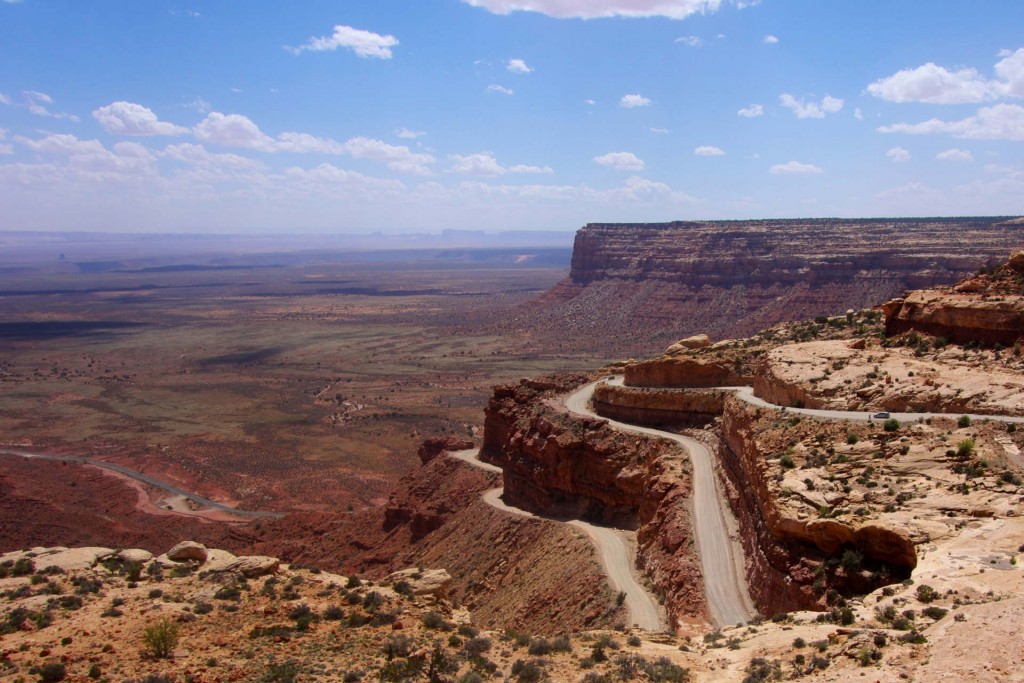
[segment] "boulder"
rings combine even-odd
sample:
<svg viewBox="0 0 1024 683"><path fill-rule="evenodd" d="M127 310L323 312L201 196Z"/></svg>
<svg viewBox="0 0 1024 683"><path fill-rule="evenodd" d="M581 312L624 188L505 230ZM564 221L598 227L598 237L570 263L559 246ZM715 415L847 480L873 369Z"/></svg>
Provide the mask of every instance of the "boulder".
<svg viewBox="0 0 1024 683"><path fill-rule="evenodd" d="M118 558L126 562L146 563L153 559L153 554L147 550L141 549L123 549L117 553Z"/></svg>
<svg viewBox="0 0 1024 683"><path fill-rule="evenodd" d="M665 351L665 355L673 355L685 350L706 348L710 346L710 340L708 336L703 334L688 337L680 340L671 346Z"/></svg>
<svg viewBox="0 0 1024 683"><path fill-rule="evenodd" d="M1009 259L1009 266L1015 270L1020 271L1024 271L1024 250L1020 250L1012 254Z"/></svg>
<svg viewBox="0 0 1024 683"><path fill-rule="evenodd" d="M452 578L445 569L427 570L419 570L415 568L411 568L392 573L385 579L385 583L394 584L405 580L409 585L414 596L431 596L441 599L445 597Z"/></svg>
<svg viewBox="0 0 1024 683"><path fill-rule="evenodd" d="M208 556L208 552L205 546L199 543L192 541L183 541L175 546L166 553L167 558L174 562L195 561L202 563L206 562Z"/></svg>
<svg viewBox="0 0 1024 683"><path fill-rule="evenodd" d="M37 571L56 567L67 572L88 569L94 566L99 560L114 554L114 549L100 547L85 547L70 549L34 558L34 563Z"/></svg>
<svg viewBox="0 0 1024 683"><path fill-rule="evenodd" d="M247 578L254 578L277 572L280 562L278 558L263 556L242 556L235 559L231 564L226 567L225 571L236 572Z"/></svg>

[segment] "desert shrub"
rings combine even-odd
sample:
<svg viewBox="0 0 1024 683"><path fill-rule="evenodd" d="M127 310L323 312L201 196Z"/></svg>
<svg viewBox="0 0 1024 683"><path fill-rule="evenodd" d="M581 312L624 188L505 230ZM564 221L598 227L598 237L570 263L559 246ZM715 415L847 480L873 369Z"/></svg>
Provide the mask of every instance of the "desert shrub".
<svg viewBox="0 0 1024 683"><path fill-rule="evenodd" d="M463 649L468 657L479 657L492 648L492 642L490 638L477 636L472 638L465 642Z"/></svg>
<svg viewBox="0 0 1024 683"><path fill-rule="evenodd" d="M375 591L371 591L362 600L363 607L368 611L373 611L382 605L384 600L382 595Z"/></svg>
<svg viewBox="0 0 1024 683"><path fill-rule="evenodd" d="M965 428L971 426L971 418L967 415L963 415L958 418L957 425L961 428Z"/></svg>
<svg viewBox="0 0 1024 683"><path fill-rule="evenodd" d="M148 597L151 599L157 599L162 597L163 593L162 589L158 588L152 588L148 593Z"/></svg>
<svg viewBox="0 0 1024 683"><path fill-rule="evenodd" d="M553 650L552 646L546 638L542 637L535 637L530 640L528 648L528 654L536 656L542 656L550 654Z"/></svg>
<svg viewBox="0 0 1024 683"><path fill-rule="evenodd" d="M221 588L214 594L213 598L220 600L232 600L236 601L240 600L241 594L240 589L235 586L226 586Z"/></svg>
<svg viewBox="0 0 1024 683"><path fill-rule="evenodd" d="M263 674L258 680L261 683L293 683L297 680L301 670L299 663L295 660L291 659L280 663L275 661L268 663Z"/></svg>
<svg viewBox="0 0 1024 683"><path fill-rule="evenodd" d="M462 624L458 626L457 633L462 636L469 638L476 638L479 634L479 630L469 624Z"/></svg>
<svg viewBox="0 0 1024 683"><path fill-rule="evenodd" d="M946 609L935 606L930 606L922 610L921 614L935 620L942 619L949 612Z"/></svg>
<svg viewBox="0 0 1024 683"><path fill-rule="evenodd" d="M351 590L352 589L360 587L362 585L362 581L356 576L349 576L346 583L346 588Z"/></svg>
<svg viewBox="0 0 1024 683"><path fill-rule="evenodd" d="M861 567L863 560L863 555L859 552L853 549L846 549L842 555L840 561L840 565L848 572L852 572L857 570Z"/></svg>
<svg viewBox="0 0 1024 683"><path fill-rule="evenodd" d="M919 585L916 590L916 596L922 603L930 603L937 599L939 595L931 586L925 584Z"/></svg>
<svg viewBox="0 0 1024 683"><path fill-rule="evenodd" d="M890 418L885 421L883 425L883 429L887 432L894 432L898 430L900 426L900 424L898 420L894 418Z"/></svg>
<svg viewBox="0 0 1024 683"><path fill-rule="evenodd" d="M393 590L397 593L408 597L412 597L412 587L409 581L401 580L393 584Z"/></svg>
<svg viewBox="0 0 1024 683"><path fill-rule="evenodd" d="M199 601L194 605L193 609L193 613L203 615L208 614L213 611L214 607L211 603L203 601Z"/></svg>
<svg viewBox="0 0 1024 683"><path fill-rule="evenodd" d="M763 658L758 657L750 660L746 670L746 674L742 683L761 683L765 681L776 680L781 679L781 667L777 661L769 661Z"/></svg>
<svg viewBox="0 0 1024 683"><path fill-rule="evenodd" d="M630 635L627 639L627 645L634 647L638 647L643 643L640 637L636 635Z"/></svg>
<svg viewBox="0 0 1024 683"><path fill-rule="evenodd" d="M853 433L849 433L846 440L847 444L852 445L856 444L859 440L858 434Z"/></svg>
<svg viewBox="0 0 1024 683"><path fill-rule="evenodd" d="M143 633L143 642L150 655L156 658L168 658L176 647L180 637L180 628L177 623L167 618L162 618L157 622L146 627Z"/></svg>
<svg viewBox="0 0 1024 683"><path fill-rule="evenodd" d="M643 670L649 680L656 683L660 682L671 683L682 683L689 680L689 674L688 670L675 664L665 657L660 657L652 662L644 662L643 666Z"/></svg>
<svg viewBox="0 0 1024 683"><path fill-rule="evenodd" d="M801 637L796 637L793 642L793 647L798 649L806 647L806 643L805 639Z"/></svg>
<svg viewBox="0 0 1024 683"><path fill-rule="evenodd" d="M900 640L906 643L913 644L922 644L927 642L927 638L922 634L916 630L912 630L907 633L900 636Z"/></svg>
<svg viewBox="0 0 1024 683"><path fill-rule="evenodd" d="M48 662L36 668L35 672L39 677L40 683L56 683L65 679L67 674L66 668L64 664L60 662Z"/></svg>
<svg viewBox="0 0 1024 683"><path fill-rule="evenodd" d="M975 443L973 439L965 439L958 442L957 446L956 455L959 458L968 458L973 454Z"/></svg>
<svg viewBox="0 0 1024 683"><path fill-rule="evenodd" d="M408 657L413 651L416 645L415 640L409 636L403 635L397 635L389 638L383 646L383 652L387 659L390 660L401 657Z"/></svg>
<svg viewBox="0 0 1024 683"><path fill-rule="evenodd" d="M442 629L447 625L442 615L432 611L430 611L423 615L422 622L425 627L432 629Z"/></svg>
<svg viewBox="0 0 1024 683"><path fill-rule="evenodd" d="M511 668L511 673L519 681L523 683L534 683L541 680L544 674L543 667L540 660L533 659L528 661L520 660L515 661Z"/></svg>
<svg viewBox="0 0 1024 683"><path fill-rule="evenodd" d="M790 454L786 453L780 457L780 464L783 468L787 469L791 469L795 467L794 460Z"/></svg>
<svg viewBox="0 0 1024 683"><path fill-rule="evenodd" d="M34 562L31 558L23 557L14 562L10 569L10 575L16 577L31 575L35 573L35 566Z"/></svg>
<svg viewBox="0 0 1024 683"><path fill-rule="evenodd" d="M81 597L77 595L71 595L67 596L62 596L56 600L58 606L66 610L79 610L83 605L83 601Z"/></svg>
<svg viewBox="0 0 1024 683"><path fill-rule="evenodd" d="M344 610L340 607L336 605L333 605L326 608L323 615L326 620L331 621L339 621L344 618L345 614Z"/></svg>

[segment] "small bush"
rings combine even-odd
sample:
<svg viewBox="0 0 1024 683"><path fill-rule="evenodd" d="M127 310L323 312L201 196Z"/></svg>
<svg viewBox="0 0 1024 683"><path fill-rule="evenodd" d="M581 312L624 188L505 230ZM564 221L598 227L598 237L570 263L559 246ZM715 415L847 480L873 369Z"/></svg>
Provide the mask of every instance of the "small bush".
<svg viewBox="0 0 1024 683"><path fill-rule="evenodd" d="M900 424L898 420L894 418L889 418L884 422L883 427L884 431L889 432L894 432L899 430Z"/></svg>
<svg viewBox="0 0 1024 683"><path fill-rule="evenodd" d="M965 428L971 426L971 418L967 415L963 415L958 418L957 425L961 428Z"/></svg>
<svg viewBox="0 0 1024 683"><path fill-rule="evenodd" d="M941 619L948 614L948 610L935 606L930 606L922 610L922 615L928 617L937 621L937 620Z"/></svg>
<svg viewBox="0 0 1024 683"><path fill-rule="evenodd" d="M339 621L344 618L345 614L344 610L341 607L334 605L327 607L324 611L324 619L331 621Z"/></svg>
<svg viewBox="0 0 1024 683"><path fill-rule="evenodd" d="M146 627L143 634L143 642L150 655L158 659L169 658L179 641L180 635L180 626L166 617Z"/></svg>
<svg viewBox="0 0 1024 683"><path fill-rule="evenodd" d="M447 625L442 615L432 611L423 615L422 620L423 625L428 628L441 630L445 628Z"/></svg>
<svg viewBox="0 0 1024 683"><path fill-rule="evenodd" d="M919 601L927 604L932 602L938 598L939 594L929 585L921 584L916 590L916 595Z"/></svg>
<svg viewBox="0 0 1024 683"><path fill-rule="evenodd" d="M846 440L847 444L851 445L855 445L859 440L858 434L853 433L849 433Z"/></svg>

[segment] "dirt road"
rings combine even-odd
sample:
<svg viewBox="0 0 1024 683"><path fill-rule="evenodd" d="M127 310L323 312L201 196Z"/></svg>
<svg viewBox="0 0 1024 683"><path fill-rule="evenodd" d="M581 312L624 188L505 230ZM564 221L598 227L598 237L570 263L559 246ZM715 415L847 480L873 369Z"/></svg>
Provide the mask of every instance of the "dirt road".
<svg viewBox="0 0 1024 683"><path fill-rule="evenodd" d="M285 514L272 512L250 511L230 507L223 504L184 490L171 484L120 465L84 457L47 454L16 450L0 449L0 455L5 455L42 460L83 464L108 470L135 480L217 511L248 518L283 518Z"/></svg>
<svg viewBox="0 0 1024 683"><path fill-rule="evenodd" d="M665 621L656 602L637 580L632 568L634 564L630 545L632 541L631 532L598 526L579 520L550 519L566 523L583 531L598 550L606 574L614 590L625 594L624 603L630 614L631 622L641 629L652 631L664 630ZM491 506L509 513L535 518L534 513L506 504L502 498L503 488L487 490L482 499ZM472 449L448 453L448 455L491 472L502 472L501 468L478 460L479 450Z"/></svg>
<svg viewBox="0 0 1024 683"><path fill-rule="evenodd" d="M602 418L589 409L589 404L597 381L583 387L566 398L565 405L571 412L606 420L612 426L620 430L665 438L677 443L689 453L694 473L694 528L704 576L706 596L713 621L720 626L746 622L755 615L756 611L750 599L744 574L742 549L739 543L736 522L718 486L712 463L712 455L704 445L687 437L651 428L637 426Z"/></svg>

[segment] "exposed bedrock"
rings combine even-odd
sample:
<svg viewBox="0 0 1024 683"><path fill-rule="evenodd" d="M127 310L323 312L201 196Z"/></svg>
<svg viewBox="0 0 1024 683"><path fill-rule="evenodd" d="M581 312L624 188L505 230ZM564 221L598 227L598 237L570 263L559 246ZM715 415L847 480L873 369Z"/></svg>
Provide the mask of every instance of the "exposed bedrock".
<svg viewBox="0 0 1024 683"><path fill-rule="evenodd" d="M664 601L673 619L705 619L707 615L699 559L695 553L690 515L691 480L686 459L667 441L616 431L603 420L570 415L553 401L589 380L586 376L572 376L561 381L540 383L531 381L497 387L486 409L485 436L480 458L504 468L505 502L549 516L580 517L594 522L637 529L638 563Z"/></svg>
<svg viewBox="0 0 1024 683"><path fill-rule="evenodd" d="M824 589L833 588L846 595L864 592L875 588L862 573L847 574L834 565L829 570L827 561L848 548L855 549L881 566L889 566L894 575L908 574L917 564L914 544L904 531L876 521L854 526L832 519L807 519L791 513L784 504L779 486L772 480L767 463L770 454L761 452L753 426L760 410L731 397L726 399L723 416L720 458L728 478L728 496L739 521L746 554L748 579L755 602L763 613L822 606Z"/></svg>
<svg viewBox="0 0 1024 683"><path fill-rule="evenodd" d="M625 369L625 384L634 387L713 387L749 385L753 379L729 361L689 356L665 356L629 365Z"/></svg>
<svg viewBox="0 0 1024 683"><path fill-rule="evenodd" d="M1024 225L997 218L934 219L812 219L749 221L683 222L657 224L590 224L577 231L570 277L520 311L535 325L591 341L595 349L616 348L623 355L647 355L686 335L704 331L714 339L744 337L781 321L805 319L865 308L903 294L907 290L953 282L993 263L1024 243Z"/></svg>
<svg viewBox="0 0 1024 683"><path fill-rule="evenodd" d="M595 388L593 403L594 411L601 416L624 422L659 427L692 427L706 425L721 415L726 392L714 389L681 392L677 390L641 387L616 386L602 383Z"/></svg>

